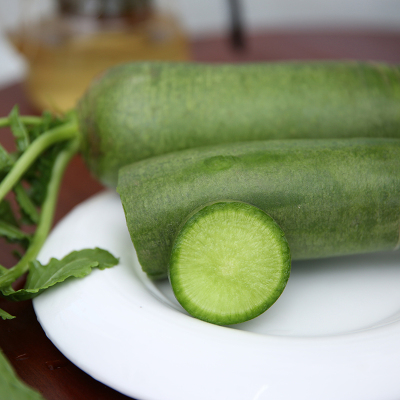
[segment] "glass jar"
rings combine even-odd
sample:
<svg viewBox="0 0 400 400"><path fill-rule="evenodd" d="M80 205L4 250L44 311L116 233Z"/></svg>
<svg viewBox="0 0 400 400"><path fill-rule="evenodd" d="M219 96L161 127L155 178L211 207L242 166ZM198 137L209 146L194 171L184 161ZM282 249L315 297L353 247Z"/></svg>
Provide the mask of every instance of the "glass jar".
<svg viewBox="0 0 400 400"><path fill-rule="evenodd" d="M11 35L12 41L29 62L29 72L26 82L26 87L29 97L37 108L63 112L74 107L77 101L86 89L92 79L113 65L136 60L171 60L180 61L188 59L188 48L187 39L174 14L172 8L157 9L150 0L56 0L55 11L51 16L32 23L27 22Z"/></svg>

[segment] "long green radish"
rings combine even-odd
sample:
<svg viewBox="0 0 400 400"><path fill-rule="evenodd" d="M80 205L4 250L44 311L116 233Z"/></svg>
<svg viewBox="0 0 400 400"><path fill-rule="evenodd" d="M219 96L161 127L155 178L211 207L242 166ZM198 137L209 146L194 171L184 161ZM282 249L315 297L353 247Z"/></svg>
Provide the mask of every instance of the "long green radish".
<svg viewBox="0 0 400 400"><path fill-rule="evenodd" d="M142 161L120 169L118 189L125 212L128 228L141 265L146 273L153 278L161 278L167 276L169 260L173 243L182 223L195 209L210 202L226 199L249 203L259 208L271 216L284 232L290 247L293 259L304 259L391 249L396 248L399 244L400 200L400 139L366 139L347 139L267 141L228 144L187 150Z"/></svg>
<svg viewBox="0 0 400 400"><path fill-rule="evenodd" d="M174 242L168 269L169 277L175 296L181 305L194 317L219 325L237 324L256 317L268 309L282 293L289 278L291 262L289 246L283 232L271 217L256 207L240 202L221 201L205 205L188 217Z"/></svg>
<svg viewBox="0 0 400 400"><path fill-rule="evenodd" d="M312 62L308 63L273 63L213 65L189 63L134 63L116 67L94 82L78 105L77 112L82 138L82 152L91 171L102 181L108 185L115 186L118 170L125 165L146 158L188 148L238 141L295 138L400 137L400 67L374 63L338 62Z"/></svg>

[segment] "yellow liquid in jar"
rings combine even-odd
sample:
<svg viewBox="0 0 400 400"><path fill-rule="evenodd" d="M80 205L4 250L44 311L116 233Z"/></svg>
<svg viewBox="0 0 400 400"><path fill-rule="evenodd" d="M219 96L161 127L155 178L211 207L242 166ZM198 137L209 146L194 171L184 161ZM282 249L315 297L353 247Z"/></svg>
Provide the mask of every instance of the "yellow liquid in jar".
<svg viewBox="0 0 400 400"><path fill-rule="evenodd" d="M157 60L183 61L188 59L188 45L186 37L174 19L160 16L137 23L130 29L98 31L90 34L71 35L59 45L42 43L36 40L30 41L29 34L25 33L23 38L15 36L13 41L29 61L30 68L26 83L28 96L36 107L41 110L51 110L57 112L63 112L73 108L93 79L114 65L132 61Z"/></svg>

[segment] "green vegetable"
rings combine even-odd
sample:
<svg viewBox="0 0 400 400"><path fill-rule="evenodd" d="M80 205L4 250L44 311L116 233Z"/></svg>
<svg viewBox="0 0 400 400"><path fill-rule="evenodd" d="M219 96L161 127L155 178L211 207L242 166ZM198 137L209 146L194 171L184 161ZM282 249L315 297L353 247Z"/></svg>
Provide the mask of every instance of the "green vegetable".
<svg viewBox="0 0 400 400"><path fill-rule="evenodd" d="M156 63L147 62L122 65L111 69L93 83L75 109L61 118L45 113L42 117L20 116L16 107L8 117L0 118L0 127L9 126L15 137L16 151L10 154L0 145L0 234L21 246L22 255L16 266L0 276L0 289L7 287L20 276L28 271L46 238L51 227L60 183L69 160L78 152L82 153L90 170L104 184L115 187L119 168L149 157L187 148L237 141L281 138L378 136L385 137L400 137L400 73L398 67L380 64L345 62L275 63L236 65L212 65L184 63ZM6 197L10 191L14 193L19 208L17 218L8 205ZM35 226L34 234L28 236L23 228L26 224Z"/></svg>
<svg viewBox="0 0 400 400"><path fill-rule="evenodd" d="M29 271L25 288L15 291L10 286L4 287L0 291L1 296L10 300L17 301L32 299L48 288L67 279L72 277L81 278L88 275L93 268L103 269L112 267L118 263L118 260L105 250L97 249L87 249L72 252L60 260L52 258L47 265L42 265L39 261L35 260L30 263Z"/></svg>
<svg viewBox="0 0 400 400"><path fill-rule="evenodd" d="M44 266L35 260L51 228L59 189L64 171L72 157L79 149L79 141L75 138L68 140L76 128L76 124L52 116L46 113L40 118L19 116L18 109L14 107L8 119L10 127L15 137L16 151L10 154L0 145L0 175L1 179L0 190L2 200L0 204L0 235L10 241L19 245L23 254L13 268L7 269L0 265L0 296L15 301L31 299L47 288L70 277L82 277L88 274L93 267L104 268L117 264L118 260L102 249L75 251L61 261L53 259L48 265ZM12 284L25 272L29 272L25 287L17 291L12 290ZM16 211L11 206L9 199L3 199L11 189L15 193ZM0 309L0 317L5 320L14 317ZM34 225L33 234L26 232L26 225ZM43 151L43 144L48 145L53 144ZM58 143L61 136L64 140Z"/></svg>
<svg viewBox="0 0 400 400"><path fill-rule="evenodd" d="M16 374L12 367L5 357L0 349L0 389L1 399L8 400L44 400L40 393L36 391L24 384Z"/></svg>
<svg viewBox="0 0 400 400"><path fill-rule="evenodd" d="M3 320L12 319L16 318L4 310L0 309L0 318L2 318Z"/></svg>
<svg viewBox="0 0 400 400"><path fill-rule="evenodd" d="M17 153L10 156L1 147L0 156L0 174L3 178L0 184L0 203L10 190L15 190L24 219L37 224L37 233L29 244L24 240L27 251L14 274L26 272L29 261L35 258L50 228L58 188L65 168L72 156L79 151L83 154L91 172L107 185L115 186L119 169L133 162L157 155L187 148L237 141L284 138L358 137L363 136L400 137L400 72L398 67L381 64L346 62L282 63L266 63L239 65L213 65L182 63L154 63L146 62L121 65L111 69L93 83L77 106L76 110L58 120L47 113L42 117L20 117L16 108L6 118L0 119L0 126L11 126L16 139ZM32 186L30 196L25 196L19 184L22 179ZM34 211L37 206L43 207L40 215Z"/></svg>
<svg viewBox="0 0 400 400"><path fill-rule="evenodd" d="M188 218L173 244L169 266L169 278L175 295L180 304L193 316L211 323L223 325L240 323L256 317L269 308L283 292L290 274L290 251L283 232L272 218L256 207L241 202L216 202L203 207Z"/></svg>
<svg viewBox="0 0 400 400"><path fill-rule="evenodd" d="M24 253L14 267L8 270L0 266L0 293L9 289L13 282L29 270L31 264L35 259L43 244L53 223L53 216L62 176L71 158L77 151L79 147L79 141L75 138L71 139L71 133L76 125L64 121L45 113L41 118L27 117L20 117L15 106L8 118L8 123L15 137L16 151L9 155L3 148L3 162L0 166L0 175L2 179L0 185L0 232L7 240L19 244ZM13 210L8 199L3 198L12 190L14 191L17 210ZM35 228L33 234L27 234L24 226L33 224Z"/></svg>
<svg viewBox="0 0 400 400"><path fill-rule="evenodd" d="M125 213L128 228L141 265L146 273L153 278L165 278L174 239L185 219L197 208L207 203L227 199L252 204L270 215L283 230L288 241L293 259L313 258L398 248L399 242L400 202L400 139L362 139L343 139L268 141L237 143L187 150L145 160L121 169L118 187Z"/></svg>
<svg viewBox="0 0 400 400"><path fill-rule="evenodd" d="M82 136L82 152L91 171L102 181L108 185L115 186L118 169L135 161L162 154L188 148L238 141L295 138L400 137L400 67L374 63L338 62L314 62L310 63L274 63L210 65L189 63L132 63L113 68L98 80L94 82L78 105L77 112Z"/></svg>

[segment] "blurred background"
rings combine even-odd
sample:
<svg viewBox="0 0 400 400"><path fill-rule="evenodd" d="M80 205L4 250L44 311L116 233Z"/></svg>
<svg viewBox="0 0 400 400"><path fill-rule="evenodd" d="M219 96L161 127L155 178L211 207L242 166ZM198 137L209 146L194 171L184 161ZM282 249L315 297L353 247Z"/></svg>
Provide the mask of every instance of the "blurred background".
<svg viewBox="0 0 400 400"><path fill-rule="evenodd" d="M22 81L28 97L38 110L45 108L61 111L72 107L93 77L111 65L135 59L188 60L211 62L250 61L300 59L369 59L396 63L400 62L400 0L166 0L0 0L0 88Z"/></svg>

